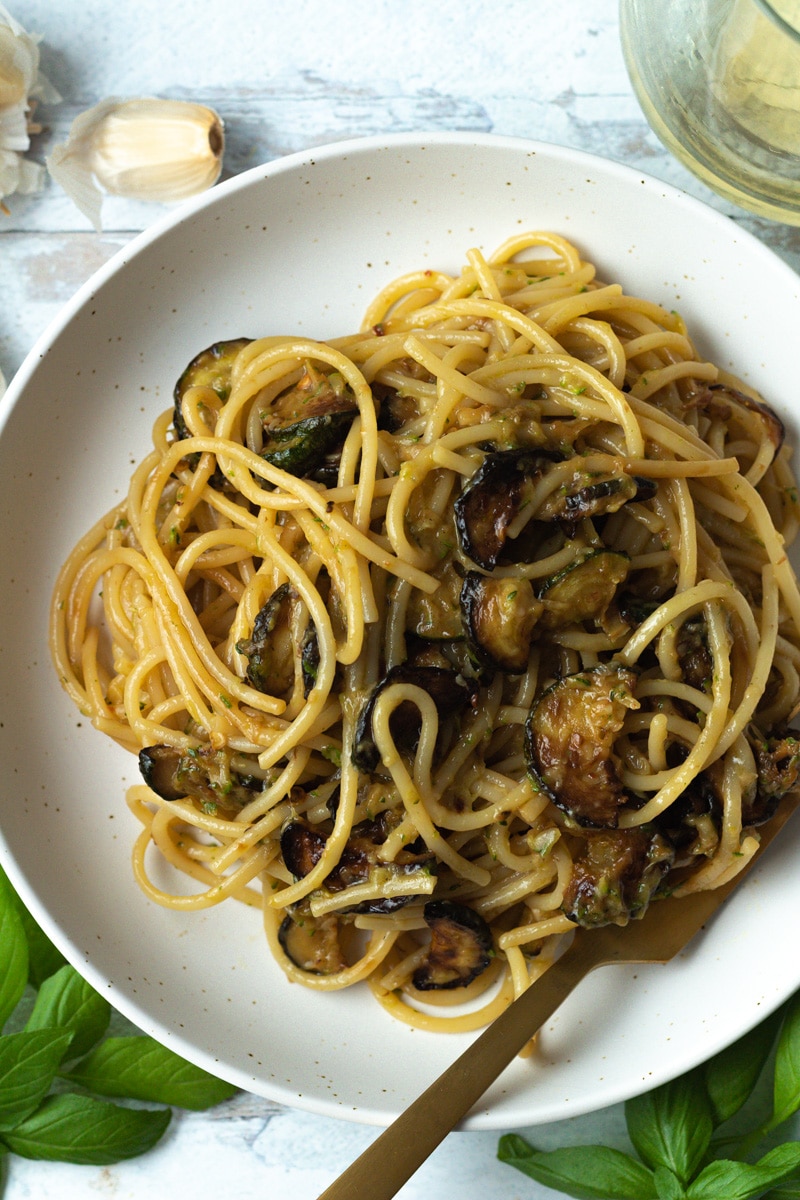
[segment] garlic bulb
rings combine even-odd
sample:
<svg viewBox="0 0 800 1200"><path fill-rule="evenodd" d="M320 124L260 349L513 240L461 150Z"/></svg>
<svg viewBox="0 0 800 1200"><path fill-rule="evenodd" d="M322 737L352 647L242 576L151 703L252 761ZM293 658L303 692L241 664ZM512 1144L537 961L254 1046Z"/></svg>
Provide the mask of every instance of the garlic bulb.
<svg viewBox="0 0 800 1200"><path fill-rule="evenodd" d="M136 199L171 202L197 194L215 184L221 171L224 140L222 120L212 109L192 102L146 98L124 100L113 98L102 102L74 119L66 144L56 146L47 160L48 171L100 231L102 195L108 193Z"/></svg>
<svg viewBox="0 0 800 1200"><path fill-rule="evenodd" d="M37 100L56 103L61 97L39 70L38 36L28 34L0 2L0 208L4 197L16 192L33 192L41 189L44 181L44 168L21 157L30 148L30 134L39 130L30 120Z"/></svg>

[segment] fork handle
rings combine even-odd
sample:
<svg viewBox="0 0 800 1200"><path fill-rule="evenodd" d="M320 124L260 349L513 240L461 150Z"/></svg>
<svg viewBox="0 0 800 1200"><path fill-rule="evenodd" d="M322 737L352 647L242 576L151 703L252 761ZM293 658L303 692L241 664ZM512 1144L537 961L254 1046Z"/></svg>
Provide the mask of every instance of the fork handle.
<svg viewBox="0 0 800 1200"><path fill-rule="evenodd" d="M581 954L573 954L572 946L536 983L515 1000L443 1074L437 1079L319 1196L318 1200L390 1200L476 1102L585 975L603 960L592 954L587 940L581 943Z"/></svg>

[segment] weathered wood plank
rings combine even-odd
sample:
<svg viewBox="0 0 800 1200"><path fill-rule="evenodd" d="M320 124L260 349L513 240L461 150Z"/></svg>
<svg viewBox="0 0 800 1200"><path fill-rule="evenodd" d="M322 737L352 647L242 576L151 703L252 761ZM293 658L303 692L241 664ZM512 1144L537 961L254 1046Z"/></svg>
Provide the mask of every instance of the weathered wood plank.
<svg viewBox="0 0 800 1200"><path fill-rule="evenodd" d="M257 85L235 80L190 88L183 82L157 88L159 95L209 104L221 114L227 127L223 179L296 151L348 138L402 132L452 130L532 138L569 146L616 160L672 184L712 205L769 245L793 268L800 271L800 230L747 215L713 195L668 154L648 128L628 84L616 42L616 19L594 0L582 0L576 7L593 19L580 43L550 22L549 54L531 57L527 75L504 74L493 61L466 77L462 71L444 68L435 87L429 60L404 81L389 69L384 77L374 60L359 74L343 59L336 74L323 72L324 48L307 61L315 63L292 71L291 59L279 61ZM103 205L104 233L98 236L58 185L50 181L43 194L9 198L10 215L0 219L0 369L10 376L40 332L86 278L128 240L167 210L162 206L108 196ZM102 92L81 86L87 81L69 71L69 42L63 56L44 43L43 63L66 98L58 105L42 106L38 114L44 129L34 140L30 156L43 163L55 143L64 141L74 117L101 99ZM299 28L300 14L276 28L277 40L289 48L289 28ZM142 68L142 91L147 91L156 67L147 61ZM204 66L204 78L213 80L221 71L216 63ZM92 82L102 78L101 64L94 63ZM186 64L179 63L174 78L181 80ZM28 4L35 26L37 4ZM241 70L253 66L245 53Z"/></svg>
<svg viewBox="0 0 800 1200"><path fill-rule="evenodd" d="M81 233L37 233L5 232L0 238L0 294L2 298L0 321L0 368L8 381L39 336L83 283L134 235L100 235Z"/></svg>

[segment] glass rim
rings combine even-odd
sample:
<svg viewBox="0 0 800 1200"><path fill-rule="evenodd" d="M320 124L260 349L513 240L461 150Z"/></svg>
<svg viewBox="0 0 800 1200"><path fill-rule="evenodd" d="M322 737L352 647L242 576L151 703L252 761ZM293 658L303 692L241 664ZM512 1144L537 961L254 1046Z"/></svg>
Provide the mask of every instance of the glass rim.
<svg viewBox="0 0 800 1200"><path fill-rule="evenodd" d="M785 33L800 44L800 28L790 23L774 6L772 0L755 0L756 5Z"/></svg>

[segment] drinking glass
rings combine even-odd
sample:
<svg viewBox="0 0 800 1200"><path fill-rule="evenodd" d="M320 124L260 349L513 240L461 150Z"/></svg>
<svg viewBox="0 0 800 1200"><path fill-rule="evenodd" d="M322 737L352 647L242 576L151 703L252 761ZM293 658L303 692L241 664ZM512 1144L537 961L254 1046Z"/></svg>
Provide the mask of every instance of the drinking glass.
<svg viewBox="0 0 800 1200"><path fill-rule="evenodd" d="M620 0L620 26L622 46L631 82L651 128L670 151L711 188L730 201L763 216L800 226L800 0Z"/></svg>

